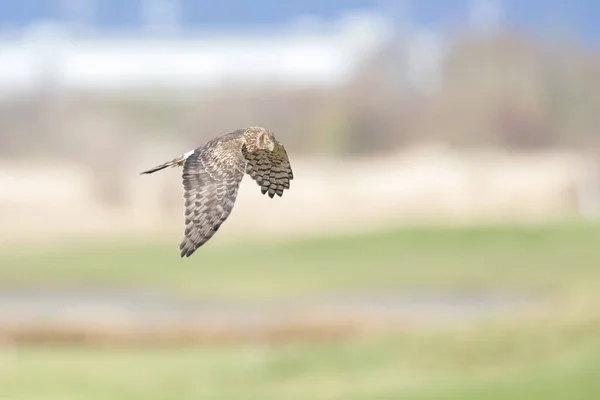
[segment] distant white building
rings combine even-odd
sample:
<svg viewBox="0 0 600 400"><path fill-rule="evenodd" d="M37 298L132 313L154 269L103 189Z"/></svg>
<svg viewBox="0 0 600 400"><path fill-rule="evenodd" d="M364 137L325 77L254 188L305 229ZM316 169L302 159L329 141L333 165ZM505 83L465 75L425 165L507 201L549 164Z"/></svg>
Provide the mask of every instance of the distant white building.
<svg viewBox="0 0 600 400"><path fill-rule="evenodd" d="M371 15L351 15L324 29L304 31L290 29L270 32L230 32L223 35L200 33L185 36L169 35L102 37L73 37L57 26L40 26L21 38L4 39L0 44L0 93L6 94L36 90L44 81L65 89L93 91L123 91L155 87L182 90L198 89L227 83L297 85L335 85L346 80L360 61L379 46L387 38L387 27L384 19Z"/></svg>

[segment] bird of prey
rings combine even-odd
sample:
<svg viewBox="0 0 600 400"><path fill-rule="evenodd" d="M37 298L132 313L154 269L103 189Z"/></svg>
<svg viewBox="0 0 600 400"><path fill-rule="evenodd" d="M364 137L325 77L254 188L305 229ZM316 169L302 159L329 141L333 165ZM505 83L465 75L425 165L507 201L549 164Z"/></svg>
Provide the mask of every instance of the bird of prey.
<svg viewBox="0 0 600 400"><path fill-rule="evenodd" d="M172 160L141 173L150 174L169 167L183 166L183 181L185 205L185 229L184 238L179 247L181 257L189 257L213 236L230 214L236 200L239 186L246 172L261 188L261 192L273 198L276 194L281 197L285 189L289 189L293 174L287 153L283 145L275 139L273 132L266 128L254 126L232 132L213 139L202 146L188 152Z"/></svg>

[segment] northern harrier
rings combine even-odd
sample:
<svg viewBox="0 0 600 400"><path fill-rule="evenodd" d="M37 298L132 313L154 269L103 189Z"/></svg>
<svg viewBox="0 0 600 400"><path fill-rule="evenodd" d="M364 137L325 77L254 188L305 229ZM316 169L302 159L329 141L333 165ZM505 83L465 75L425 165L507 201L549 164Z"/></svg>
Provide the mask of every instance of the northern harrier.
<svg viewBox="0 0 600 400"><path fill-rule="evenodd" d="M210 141L203 146L188 152L170 161L141 173L150 174L168 167L183 166L183 181L185 204L185 229L184 238L179 247L181 257L188 257L213 236L232 211L237 196L240 183L246 172L260 185L262 194L268 194L271 199L276 195L282 196L285 189L289 189L293 175L287 153L283 145L277 141L270 130L260 127L247 127L224 135Z"/></svg>

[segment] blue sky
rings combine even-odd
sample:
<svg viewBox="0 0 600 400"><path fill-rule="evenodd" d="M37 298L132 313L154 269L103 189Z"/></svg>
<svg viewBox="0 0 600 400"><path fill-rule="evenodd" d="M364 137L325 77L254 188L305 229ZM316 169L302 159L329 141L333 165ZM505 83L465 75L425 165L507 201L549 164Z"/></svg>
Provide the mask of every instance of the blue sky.
<svg viewBox="0 0 600 400"><path fill-rule="evenodd" d="M309 14L332 20L344 12L355 10L373 10L384 9L385 4L396 5L403 1L409 4L408 10L412 21L416 24L435 28L455 24L466 17L469 4L468 0L267 0L180 0L183 10L183 26L226 29L230 27L237 28L250 25L270 25L283 24L298 16ZM600 0L504 0L505 22L537 33L552 21L559 21L568 25L570 29L584 41L595 45L600 43ZM34 22L44 20L61 20L60 4L66 0L22 0L18 1L0 0L0 24L15 27L22 27ZM125 29L134 29L142 24L139 12L141 0L96 0L95 26L102 30Z"/></svg>

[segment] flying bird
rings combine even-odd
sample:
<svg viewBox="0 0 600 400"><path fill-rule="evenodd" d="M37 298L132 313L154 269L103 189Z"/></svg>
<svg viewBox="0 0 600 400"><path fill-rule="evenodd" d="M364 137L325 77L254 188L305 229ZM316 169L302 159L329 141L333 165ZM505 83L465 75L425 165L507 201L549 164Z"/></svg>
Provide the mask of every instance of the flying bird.
<svg viewBox="0 0 600 400"><path fill-rule="evenodd" d="M283 195L284 190L289 189L293 174L287 153L283 145L275 139L273 132L263 127L249 127L244 129L240 129L213 139L202 146L188 152L172 160L141 173L142 174L151 174L166 168L183 166L183 181L185 205L185 227L184 238L179 247L181 257L189 257L213 236L231 213L237 197L239 186L245 173L258 183L262 194L267 194L271 198Z"/></svg>

